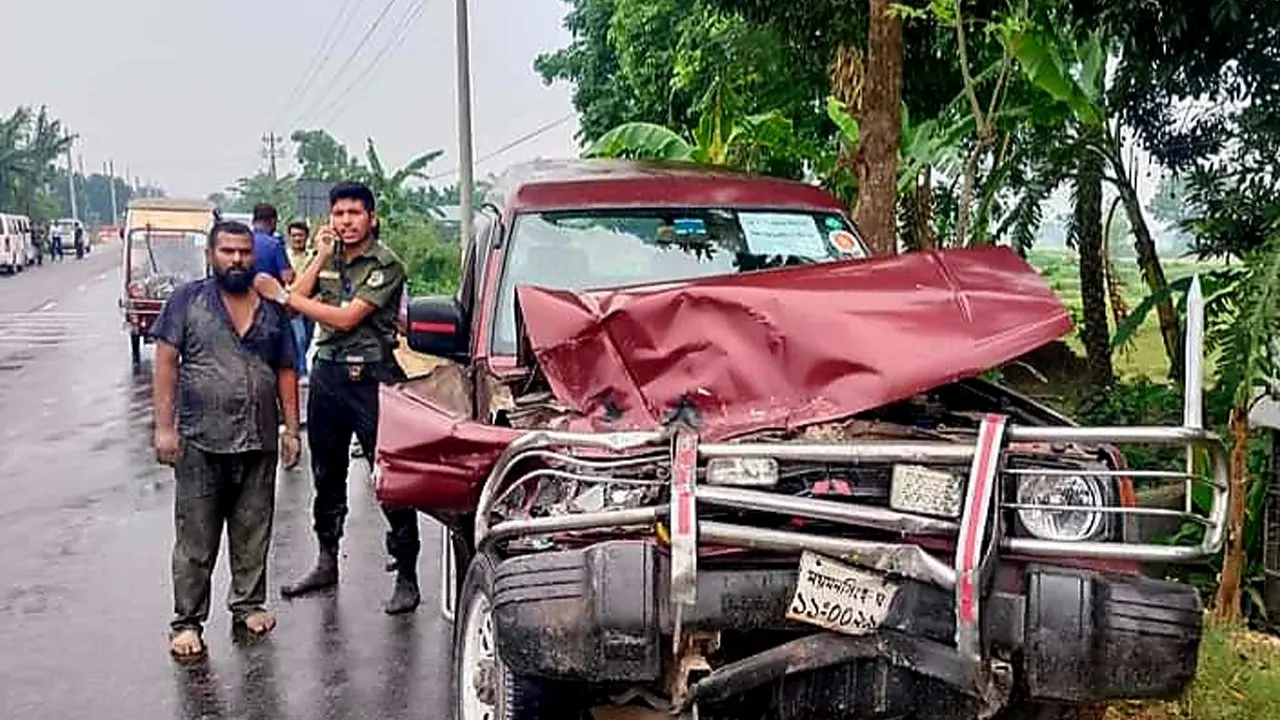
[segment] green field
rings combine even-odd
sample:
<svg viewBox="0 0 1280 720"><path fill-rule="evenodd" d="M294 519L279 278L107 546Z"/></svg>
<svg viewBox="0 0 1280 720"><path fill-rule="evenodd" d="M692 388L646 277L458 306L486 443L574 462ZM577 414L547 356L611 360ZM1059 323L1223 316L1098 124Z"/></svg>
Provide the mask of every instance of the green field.
<svg viewBox="0 0 1280 720"><path fill-rule="evenodd" d="M1077 322L1077 330L1067 338L1068 345L1077 353L1083 356L1084 351L1077 332L1082 310L1081 305L1078 263L1075 253L1067 251L1035 250L1028 254L1028 261L1039 270L1070 310ZM1168 364L1155 313L1151 312L1130 344L1118 350L1114 358L1116 372L1123 377L1134 378L1143 376L1156 380L1164 379L1168 372ZM1135 261L1129 257L1115 260L1116 271L1121 281L1122 293L1129 310L1135 309L1148 293ZM1162 258L1162 263L1167 279L1171 281L1197 273L1205 273L1221 266L1219 264L1176 258ZM1116 330L1110 306L1108 310L1112 334Z"/></svg>

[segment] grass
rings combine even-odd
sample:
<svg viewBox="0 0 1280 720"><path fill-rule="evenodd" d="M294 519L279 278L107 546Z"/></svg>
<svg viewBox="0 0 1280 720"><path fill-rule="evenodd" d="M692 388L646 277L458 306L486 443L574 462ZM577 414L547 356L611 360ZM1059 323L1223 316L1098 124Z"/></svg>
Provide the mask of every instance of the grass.
<svg viewBox="0 0 1280 720"><path fill-rule="evenodd" d="M1157 380L1165 378L1169 367L1156 316L1153 311L1147 317L1129 344L1119 349L1114 358L1116 373L1124 378L1146 377ZM1037 250L1029 254L1028 261L1039 270L1072 313L1078 328L1082 312L1077 256L1070 251ZM1129 310L1136 308L1148 292L1135 261L1130 258L1118 258L1115 262L1122 290L1122 295ZM1162 258L1162 266L1169 281L1214 269L1217 265L1186 259ZM1072 333L1066 341L1074 352L1083 355L1084 351L1078 333ZM1111 333L1116 332L1113 320L1110 324ZM1107 316L1112 317L1109 304Z"/></svg>
<svg viewBox="0 0 1280 720"><path fill-rule="evenodd" d="M1206 627L1200 654L1200 665L1197 679L1181 700L1163 703L1127 703L1115 705L1109 709L1105 720L1260 720L1280 717L1280 639L1248 631L1224 628L1210 624Z"/></svg>

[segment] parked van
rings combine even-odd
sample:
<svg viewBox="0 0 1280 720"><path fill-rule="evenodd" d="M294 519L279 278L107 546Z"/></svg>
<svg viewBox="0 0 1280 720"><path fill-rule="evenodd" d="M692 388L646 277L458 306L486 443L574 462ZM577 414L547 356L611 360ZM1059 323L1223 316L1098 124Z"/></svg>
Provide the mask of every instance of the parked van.
<svg viewBox="0 0 1280 720"><path fill-rule="evenodd" d="M30 219L26 215L0 214L0 272L16 273L35 263L38 259L33 239Z"/></svg>

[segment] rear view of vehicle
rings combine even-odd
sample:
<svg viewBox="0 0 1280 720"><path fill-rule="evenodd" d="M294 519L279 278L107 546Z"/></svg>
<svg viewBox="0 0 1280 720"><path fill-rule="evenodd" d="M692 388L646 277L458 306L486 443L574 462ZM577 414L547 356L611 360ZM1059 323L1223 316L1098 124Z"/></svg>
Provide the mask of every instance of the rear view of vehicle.
<svg viewBox="0 0 1280 720"><path fill-rule="evenodd" d="M36 262L29 218L25 216L0 214L0 272L13 274Z"/></svg>
<svg viewBox="0 0 1280 720"><path fill-rule="evenodd" d="M122 276L124 283L124 293L120 303L130 335L132 362L139 363L142 343L150 342L150 330L166 300L176 289L187 282L205 277L207 273L207 234L212 226L214 204L203 201L178 200L163 198L150 198L130 201L123 240Z"/></svg>

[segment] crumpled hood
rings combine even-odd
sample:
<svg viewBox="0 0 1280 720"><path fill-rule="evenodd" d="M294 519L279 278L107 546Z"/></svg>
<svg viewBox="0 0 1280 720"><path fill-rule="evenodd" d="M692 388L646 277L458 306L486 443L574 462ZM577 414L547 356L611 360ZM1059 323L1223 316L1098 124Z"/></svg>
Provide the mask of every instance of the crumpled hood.
<svg viewBox="0 0 1280 720"><path fill-rule="evenodd" d="M1007 247L919 252L852 262L804 266L699 280L684 285L581 293L524 286L516 290L526 342L558 400L582 414L591 430L654 428L682 406L694 410L703 438L715 439L768 428L789 428L846 417L996 367L1067 333L1073 324L1065 307L1037 272Z"/></svg>

